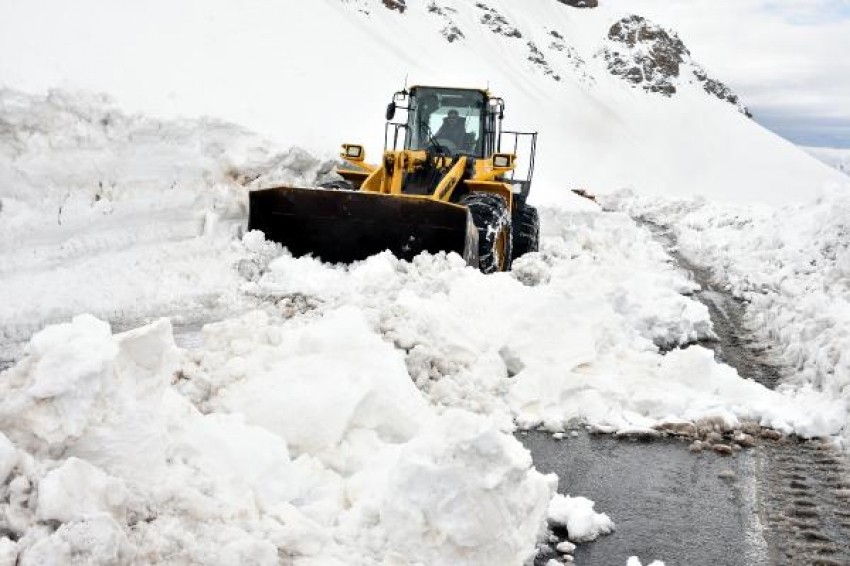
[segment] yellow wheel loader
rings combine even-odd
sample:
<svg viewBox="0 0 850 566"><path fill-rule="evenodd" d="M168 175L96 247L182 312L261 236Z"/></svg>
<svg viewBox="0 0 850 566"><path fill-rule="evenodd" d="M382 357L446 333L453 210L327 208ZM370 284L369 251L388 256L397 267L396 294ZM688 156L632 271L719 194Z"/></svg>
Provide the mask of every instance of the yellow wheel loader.
<svg viewBox="0 0 850 566"><path fill-rule="evenodd" d="M485 90L416 86L395 93L386 113L385 148L379 164L367 164L363 145L344 144L341 156L347 165L337 171L342 178L314 188L278 187L253 191L249 196L249 230L261 230L269 240L284 244L294 256L311 254L327 262L353 262L387 250L406 261L423 252L456 252L485 273L508 270L514 257L537 250L539 229L537 211L526 203L533 174L537 132L503 131L504 101ZM520 174L518 150L528 152ZM393 121L399 109L405 113L405 119Z"/></svg>

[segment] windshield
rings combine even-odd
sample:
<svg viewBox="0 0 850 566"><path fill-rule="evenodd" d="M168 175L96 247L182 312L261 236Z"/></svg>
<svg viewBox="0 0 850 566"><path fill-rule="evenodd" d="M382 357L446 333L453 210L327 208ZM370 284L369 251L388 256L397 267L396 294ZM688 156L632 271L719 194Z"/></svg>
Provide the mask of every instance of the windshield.
<svg viewBox="0 0 850 566"><path fill-rule="evenodd" d="M408 127L405 148L415 150L424 149L467 154L481 156L482 122L482 113L485 101L484 93L475 90L447 89L416 87L412 92L413 106L408 115Z"/></svg>

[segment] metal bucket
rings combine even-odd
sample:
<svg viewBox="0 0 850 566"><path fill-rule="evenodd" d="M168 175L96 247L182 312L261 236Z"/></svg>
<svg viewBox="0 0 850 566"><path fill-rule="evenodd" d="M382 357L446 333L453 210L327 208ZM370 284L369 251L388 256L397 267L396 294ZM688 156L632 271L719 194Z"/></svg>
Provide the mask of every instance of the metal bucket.
<svg viewBox="0 0 850 566"><path fill-rule="evenodd" d="M400 259L409 260L423 252L457 252L469 265L478 266L478 235L466 207L421 196L391 195L367 192L287 187L279 187L250 192L248 230L261 230L267 239L285 245L294 256L311 255L330 263L349 263L388 250Z"/></svg>

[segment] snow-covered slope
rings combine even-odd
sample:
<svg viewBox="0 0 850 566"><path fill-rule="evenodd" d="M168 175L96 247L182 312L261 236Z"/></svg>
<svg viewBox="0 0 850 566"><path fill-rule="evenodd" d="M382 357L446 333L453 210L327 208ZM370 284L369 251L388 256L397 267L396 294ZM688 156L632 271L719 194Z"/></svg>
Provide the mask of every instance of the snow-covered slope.
<svg viewBox="0 0 850 566"><path fill-rule="evenodd" d="M807 147L802 148L821 161L845 174L850 175L850 148Z"/></svg>
<svg viewBox="0 0 850 566"><path fill-rule="evenodd" d="M561 200L571 187L601 192L630 187L642 193L703 196L737 201L796 200L839 175L745 117L730 90L695 63L673 33L631 17L623 3L603 2L598 8L574 8L557 0L536 0L520 3L508 0L403 2L375 0L261 0L237 7L222 0L207 1L200 15L187 5L157 0L136 8L85 0L73 6L51 6L52 19L45 20L37 3L8 10L0 40L0 50L19 56L0 59L0 74L8 83L35 90L64 83L112 93L128 107L163 113L206 114L225 117L286 144L298 144L327 157L344 141L363 141L373 157L382 149L382 109L404 82L489 86L508 103L508 126L541 131L536 198L540 201Z"/></svg>

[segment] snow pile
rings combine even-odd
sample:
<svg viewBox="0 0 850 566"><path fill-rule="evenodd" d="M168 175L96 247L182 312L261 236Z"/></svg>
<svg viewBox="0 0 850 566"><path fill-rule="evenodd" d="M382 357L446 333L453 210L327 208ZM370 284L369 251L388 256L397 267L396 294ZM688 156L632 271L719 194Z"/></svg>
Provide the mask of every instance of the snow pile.
<svg viewBox="0 0 850 566"><path fill-rule="evenodd" d="M531 555L555 482L533 470L528 452L487 418L458 410L437 414L424 403L406 374L400 355L374 335L364 334L357 312L343 310L320 320L289 328L256 324L255 344L236 326L214 330L222 344L257 346L229 359L232 374L240 364L255 369L217 392L222 404L233 404L232 411L203 412L171 387L178 353L166 320L114 337L105 323L86 315L34 335L26 358L1 376L0 439L4 528L16 542L4 537L4 547L26 565L75 559L91 563L134 562L229 564L236 563L277 564L282 557L294 564L379 564L387 556L397 564L491 564L495 560L519 564ZM265 411L238 410L253 381L260 383L274 376L283 381L266 392L269 399L285 403L277 418ZM348 363L328 369L323 359L329 347Z"/></svg>
<svg viewBox="0 0 850 566"><path fill-rule="evenodd" d="M845 418L844 408L823 394L803 391L788 397L768 390L755 382L741 379L733 369L715 362L711 351L695 346L666 354L662 351L713 336L707 308L683 294L694 288L647 233L622 214L547 210L542 251L519 259L513 273L485 276L465 266L457 255L421 255L409 264L384 253L347 267L323 264L311 258L293 258L284 252L269 261L267 252L252 273L258 274L244 289L277 305L278 310L295 321L327 315L340 308L359 310L373 332L402 351L409 376L435 405L461 408L494 416L507 426L515 420L522 427L542 426L560 432L577 419L609 432L646 431L666 423L719 417L733 427L743 419L806 436L836 434ZM214 384L225 377L203 377Z"/></svg>
<svg viewBox="0 0 850 566"><path fill-rule="evenodd" d="M42 98L0 88L0 296L0 345L24 340L46 323L64 320L83 311L128 325L181 311L183 324L245 309L232 266L245 256L234 238L242 231L247 211L247 186L276 183L312 184L332 166L295 149L282 150L236 126L210 120L161 121L121 113L103 97L54 90Z"/></svg>
<svg viewBox="0 0 850 566"><path fill-rule="evenodd" d="M848 187L837 187L823 192L807 204L777 208L742 208L697 201L659 201L622 195L610 204L670 227L676 235L679 251L695 263L710 268L715 279L746 302L752 328L770 342L780 344L782 359L791 367L779 390L788 395L804 397L820 393L850 408L850 333L850 294L846 285L850 274L850 249L848 245L850 202ZM844 436L850 435L850 422L845 414Z"/></svg>
<svg viewBox="0 0 850 566"><path fill-rule="evenodd" d="M568 530L570 540L577 542L582 542L594 540L603 534L611 533L615 528L614 523L606 514L594 512L594 502L586 498L565 496L558 494L550 502L547 514L548 521L552 524L563 526Z"/></svg>

